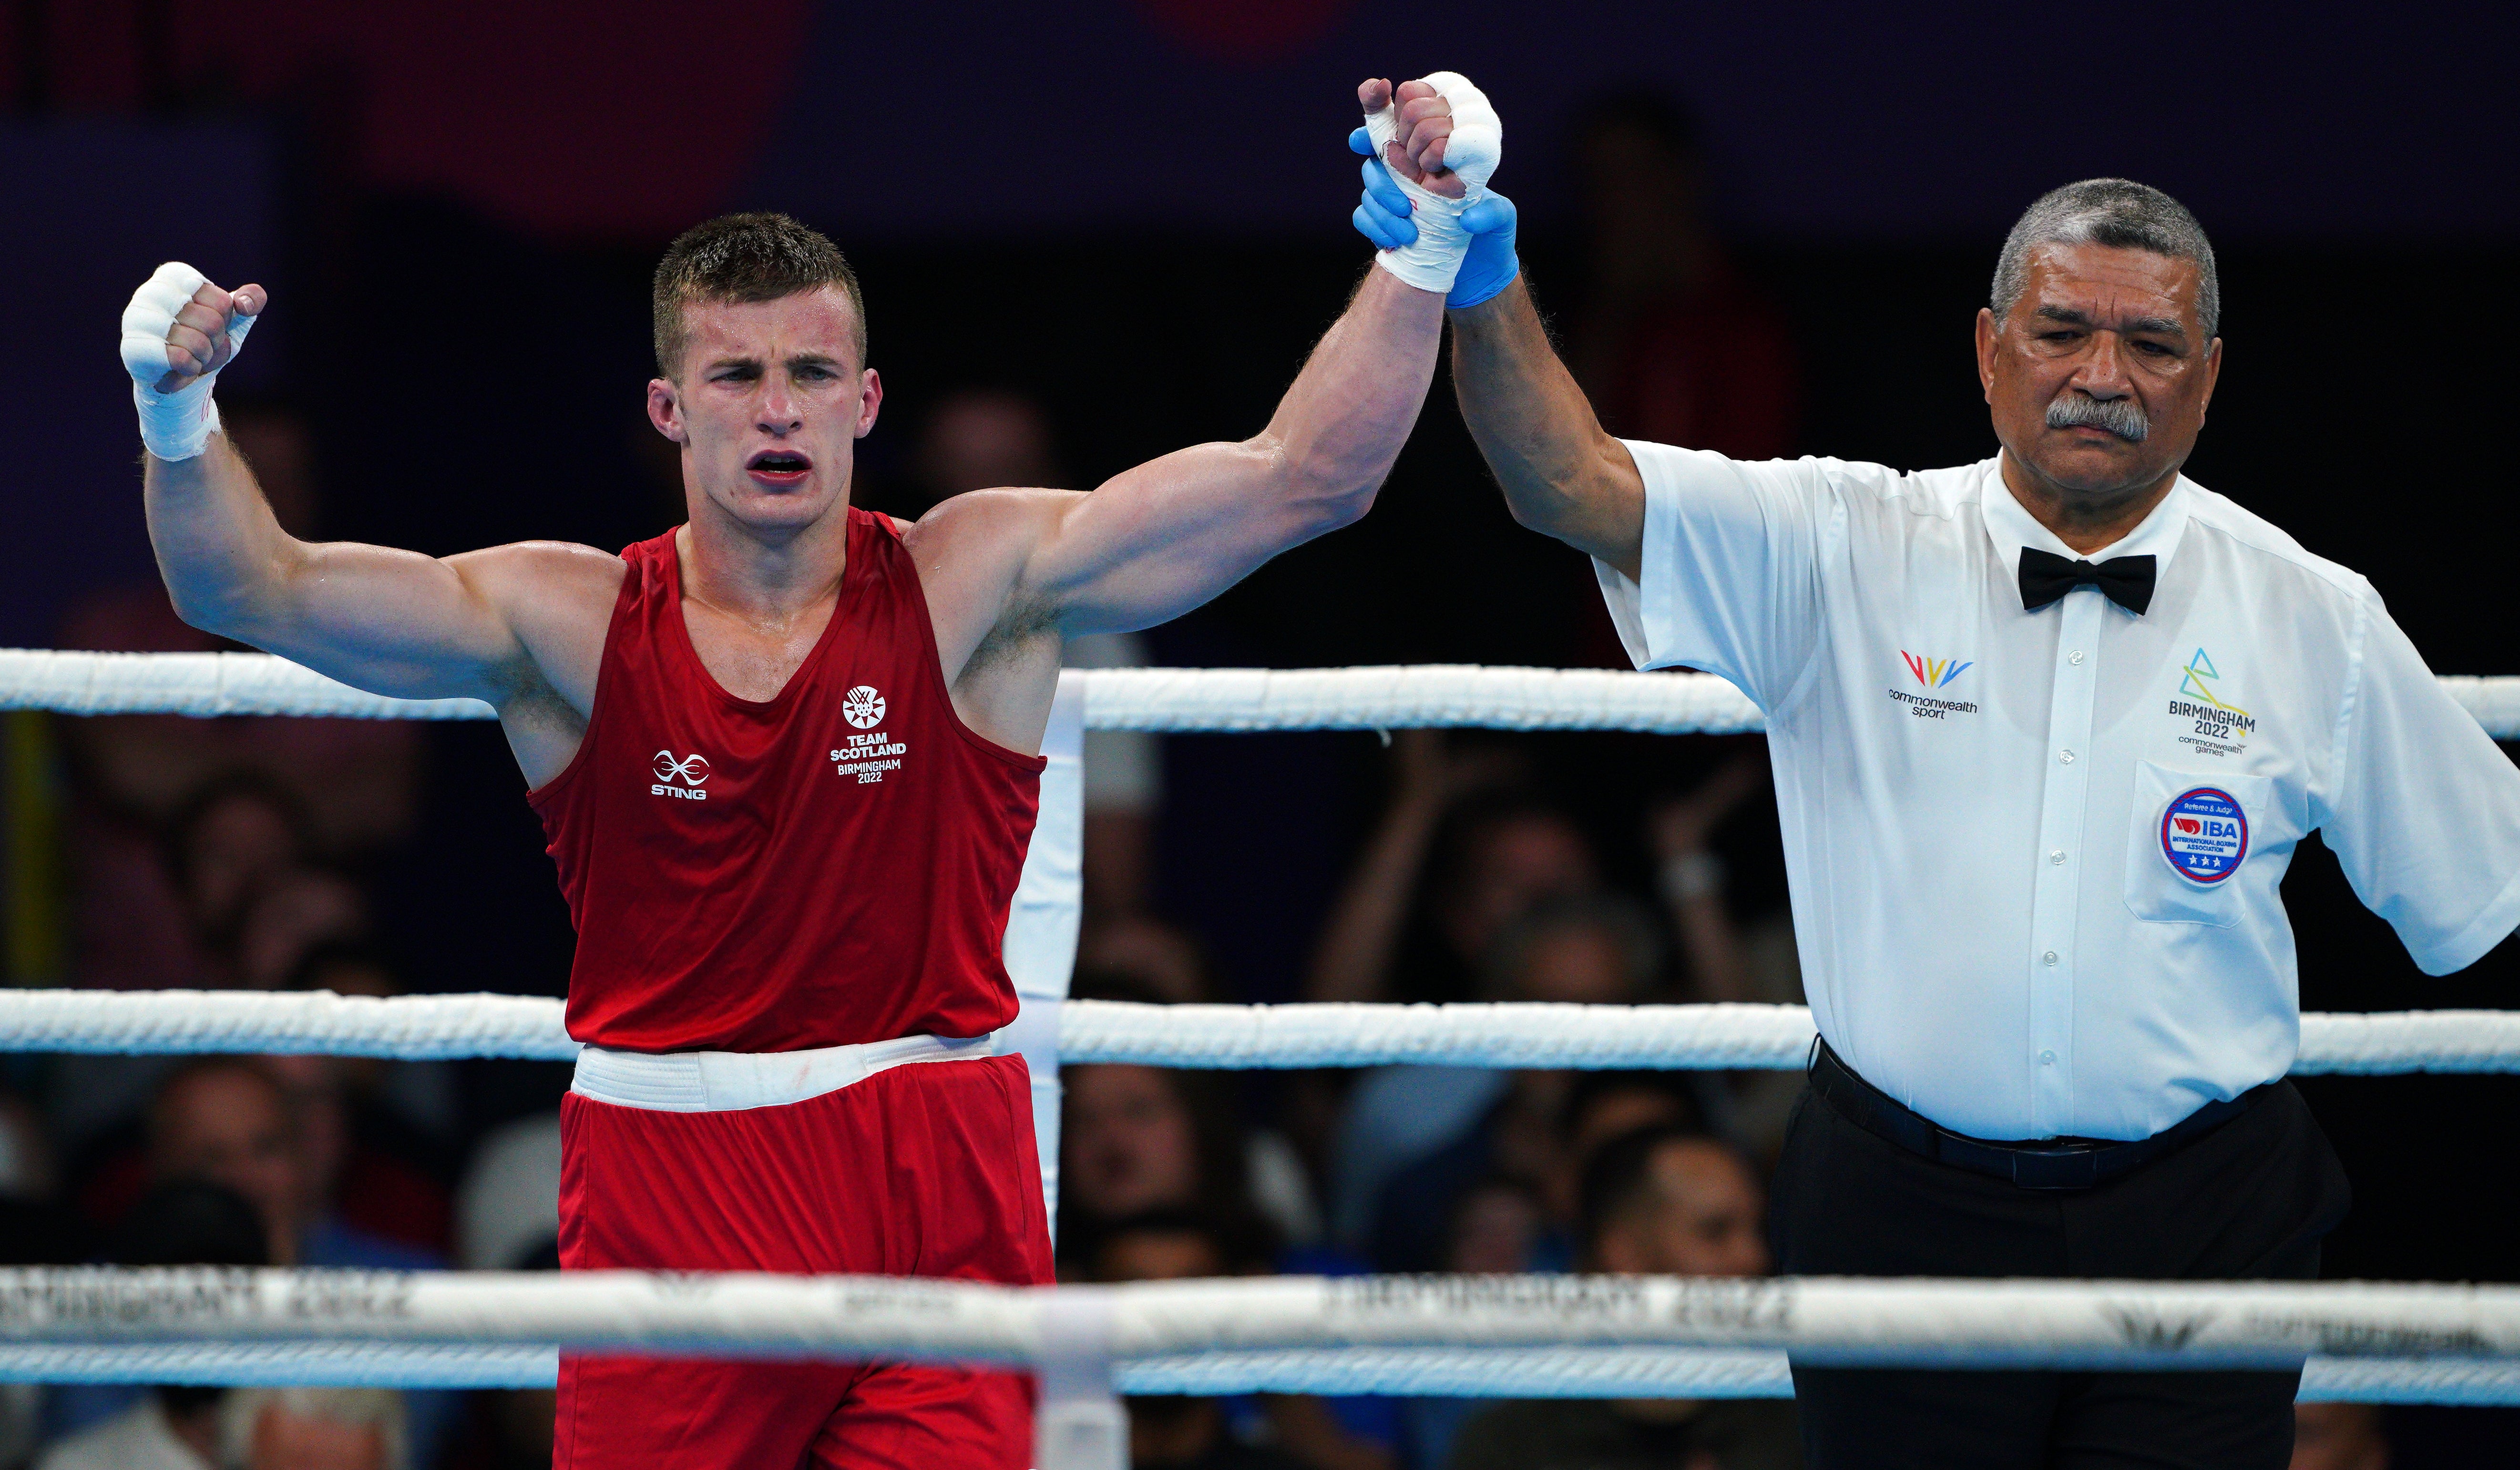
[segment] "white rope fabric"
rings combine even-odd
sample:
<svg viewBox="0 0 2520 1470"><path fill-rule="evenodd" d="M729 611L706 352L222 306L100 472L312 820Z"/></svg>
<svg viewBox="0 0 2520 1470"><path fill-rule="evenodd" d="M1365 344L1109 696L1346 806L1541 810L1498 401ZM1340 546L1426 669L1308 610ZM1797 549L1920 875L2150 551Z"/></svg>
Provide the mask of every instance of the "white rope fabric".
<svg viewBox="0 0 2520 1470"><path fill-rule="evenodd" d="M167 713L201 717L253 715L438 720L495 718L490 705L472 699L407 700L370 694L272 655L242 653L120 653L0 648L0 708L41 709L75 715Z"/></svg>
<svg viewBox="0 0 2520 1470"><path fill-rule="evenodd" d="M573 1060L580 1047L564 1033L562 1002L546 998L473 994L376 998L339 996L330 992L0 990L0 1050L148 1054L190 1053L335 1054L414 1059L483 1057Z"/></svg>
<svg viewBox="0 0 2520 1470"><path fill-rule="evenodd" d="M1447 728L1735 734L1763 729L1762 715L1739 690L1715 676L1456 665L1422 665L1296 670L1167 669L1070 670L1063 677L1082 682L1088 728L1180 733ZM405 700L375 696L265 653L146 654L0 649L0 708L44 709L78 715L152 713L432 719L491 719L490 706L469 699ZM2444 676L2442 685L2498 738L2520 738L2520 677Z"/></svg>
<svg viewBox="0 0 2520 1470"><path fill-rule="evenodd" d="M1635 1346L1486 1349L1334 1348L1158 1356L1120 1368L1115 1383L1123 1394L1237 1395L1249 1393L1536 1398L1790 1398L1793 1391L1785 1353ZM456 1389L549 1389L557 1383L559 1349L548 1346L453 1346L325 1342L103 1345L0 1345L0 1382L173 1384ZM2302 1400L2499 1405L2520 1403L2520 1362L2488 1359L2311 1358L2305 1364Z"/></svg>
<svg viewBox="0 0 2520 1470"><path fill-rule="evenodd" d="M407 1389L482 1389L552 1388L557 1382L558 1349L547 1345L461 1345L309 1342L265 1343L0 1344L0 1382L112 1384L172 1384L243 1387L362 1387Z"/></svg>
<svg viewBox="0 0 2520 1470"><path fill-rule="evenodd" d="M1360 1004L1203 1005L1077 1001L1058 1005L1058 1053L1066 1063L1126 1062L1184 1068L1318 1068L1412 1063L1519 1068L1788 1070L1804 1066L1815 1032L1806 1007L1771 1005ZM568 1060L577 1055L557 999L474 994L378 999L318 993L0 990L0 1050L110 1053L318 1053L421 1059L483 1056ZM2296 1075L2520 1072L2520 1011L2448 1010L2423 1012L2307 1014Z"/></svg>
<svg viewBox="0 0 2520 1470"><path fill-rule="evenodd" d="M1095 670L1087 675L1086 718L1089 728L1183 733L1426 728L1619 731L1669 734L1740 734L1763 729L1763 714L1736 688L1715 676L1461 665L1419 665L1297 670L1145 669Z"/></svg>
<svg viewBox="0 0 2520 1470"><path fill-rule="evenodd" d="M1538 1349L1629 1346L1789 1350L1806 1361L1850 1365L2231 1368L2291 1365L2310 1356L2520 1360L2520 1287L2439 1284L1556 1276L1275 1277L1031 1288L909 1278L616 1272L411 1272L82 1268L0 1270L0 1343L31 1345L323 1341L567 1348L642 1355L904 1359L1029 1365L1045 1358L1044 1315L1088 1305L1107 1326L1111 1359L1125 1364L1170 1356L1330 1348Z"/></svg>
<svg viewBox="0 0 2520 1470"><path fill-rule="evenodd" d="M1061 1054L1067 1062L1127 1062L1192 1068L1354 1067L1411 1063L1517 1068L1790 1070L1806 1066L1816 1031L1808 1007L1727 1003L1625 1006L1544 1003L1225 1005L1069 1002L1060 1016ZM2486 1009L2408 1012L2304 1014L2295 1075L2520 1072L2520 1013Z"/></svg>

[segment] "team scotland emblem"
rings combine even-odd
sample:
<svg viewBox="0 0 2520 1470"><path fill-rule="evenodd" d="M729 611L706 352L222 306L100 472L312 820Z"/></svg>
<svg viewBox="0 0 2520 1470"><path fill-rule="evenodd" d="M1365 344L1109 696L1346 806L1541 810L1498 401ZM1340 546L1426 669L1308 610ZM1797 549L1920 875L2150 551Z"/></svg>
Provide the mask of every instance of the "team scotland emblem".
<svg viewBox="0 0 2520 1470"><path fill-rule="evenodd" d="M2183 792L2169 802L2160 824L2160 844L2171 867L2182 877L2197 885L2210 886L2227 879L2244 860L2248 846L2247 815L2233 797L2217 787L2197 787Z"/></svg>
<svg viewBox="0 0 2520 1470"><path fill-rule="evenodd" d="M841 711L848 725L861 730L871 729L882 723L887 711L886 703L876 689L870 686L857 686L848 690L843 696Z"/></svg>

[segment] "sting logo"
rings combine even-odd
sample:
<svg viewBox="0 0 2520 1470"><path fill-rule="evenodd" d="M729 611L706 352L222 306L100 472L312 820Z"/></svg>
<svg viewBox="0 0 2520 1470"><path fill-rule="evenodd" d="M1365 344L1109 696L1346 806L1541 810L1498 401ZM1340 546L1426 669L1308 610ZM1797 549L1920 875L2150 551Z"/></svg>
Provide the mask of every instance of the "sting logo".
<svg viewBox="0 0 2520 1470"><path fill-rule="evenodd" d="M678 760L670 751L659 749L652 766L657 781L651 786L651 794L698 801L706 799L706 793L701 788L710 776L709 761L698 753Z"/></svg>

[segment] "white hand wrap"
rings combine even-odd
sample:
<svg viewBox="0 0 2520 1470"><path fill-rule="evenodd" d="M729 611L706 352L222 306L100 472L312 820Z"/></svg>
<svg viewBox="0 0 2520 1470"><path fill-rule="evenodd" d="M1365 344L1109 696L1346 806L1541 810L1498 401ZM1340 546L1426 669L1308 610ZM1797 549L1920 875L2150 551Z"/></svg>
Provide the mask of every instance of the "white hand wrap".
<svg viewBox="0 0 2520 1470"><path fill-rule="evenodd" d="M163 264L135 292L121 318L120 356L135 382L134 394L144 445L153 456L169 463L199 456L221 422L211 395L216 373L204 374L172 393L158 393L154 385L171 370L167 338L178 314L207 280L200 271L178 261ZM225 330L231 345L230 363L248 333L255 318L232 313Z"/></svg>
<svg viewBox="0 0 2520 1470"><path fill-rule="evenodd" d="M1442 71L1422 78L1452 107L1454 128L1446 142L1444 164L1465 185L1462 199L1442 198L1389 170L1394 182L1411 200L1418 239L1412 245L1377 252L1376 263L1412 287L1440 293L1450 291L1470 241L1459 223L1462 212L1486 194L1486 184L1502 157L1502 123L1485 94L1458 72ZM1365 120L1379 158L1397 132L1397 99Z"/></svg>

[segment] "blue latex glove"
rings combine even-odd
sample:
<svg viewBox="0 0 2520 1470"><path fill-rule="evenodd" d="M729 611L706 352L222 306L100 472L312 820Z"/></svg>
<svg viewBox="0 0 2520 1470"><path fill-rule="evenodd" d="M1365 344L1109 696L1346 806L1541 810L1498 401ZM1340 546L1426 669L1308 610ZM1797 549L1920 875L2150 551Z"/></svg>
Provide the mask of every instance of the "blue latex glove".
<svg viewBox="0 0 2520 1470"><path fill-rule="evenodd" d="M1446 299L1448 309L1478 305L1499 293L1518 275L1519 266L1514 247L1516 211L1510 200L1492 191L1462 212L1462 224L1472 239L1457 280ZM1416 242L1418 230L1410 218L1413 206L1375 154L1366 129L1359 127L1349 136L1351 151L1366 156L1363 165L1364 196L1351 217L1355 227L1379 248L1396 248Z"/></svg>

